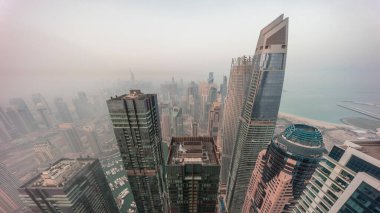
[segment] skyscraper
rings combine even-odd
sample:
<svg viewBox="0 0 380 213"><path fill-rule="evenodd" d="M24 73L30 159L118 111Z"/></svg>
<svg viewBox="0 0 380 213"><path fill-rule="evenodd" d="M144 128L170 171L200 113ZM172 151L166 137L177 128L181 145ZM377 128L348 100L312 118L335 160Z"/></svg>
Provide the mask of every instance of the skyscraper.
<svg viewBox="0 0 380 213"><path fill-rule="evenodd" d="M279 108L285 71L285 65L287 46L288 18L284 19L283 14L261 31L257 45L254 60L253 72L248 90L248 96L246 97L243 110L239 118L239 128L234 146L232 160L229 173L227 185L227 197L226 203L229 210L240 212L245 198L245 196L252 172L254 168L259 152L267 146L271 140L274 132Z"/></svg>
<svg viewBox="0 0 380 213"><path fill-rule="evenodd" d="M262 213L289 212L294 206L319 163L322 157L325 147L323 141L321 132L316 128L302 124L296 124L288 126L285 131L273 139L268 148L261 151L252 174L248 189L243 206L243 212L260 212Z"/></svg>
<svg viewBox="0 0 380 213"><path fill-rule="evenodd" d="M162 141L157 96L154 94L144 94L139 90L131 90L129 94L115 97L107 100L107 103L116 138L132 190L137 206L138 212L144 213L165 212L167 207L166 203L167 199L166 189L164 177L164 166L162 152Z"/></svg>
<svg viewBox="0 0 380 213"><path fill-rule="evenodd" d="M220 167L219 162L217 158L215 145L211 137L173 137L169 147L168 161L166 166L167 170L167 181L168 187L170 212L177 213L195 213L216 212L216 208L218 191Z"/></svg>
<svg viewBox="0 0 380 213"><path fill-rule="evenodd" d="M38 162L39 164L43 164L48 162L54 159L55 157L54 148L50 142L48 141L44 143L35 144L33 148L34 151Z"/></svg>
<svg viewBox="0 0 380 213"><path fill-rule="evenodd" d="M209 72L208 83L209 84L213 84L214 82L214 72Z"/></svg>
<svg viewBox="0 0 380 213"><path fill-rule="evenodd" d="M61 121L62 122L67 123L71 123L73 122L73 118L72 118L71 114L67 105L63 100L62 98L55 98L54 101L54 103L58 112L58 115Z"/></svg>
<svg viewBox="0 0 380 213"><path fill-rule="evenodd" d="M298 213L309 212L332 213L359 212L372 213L380 211L380 141L347 141L342 146L334 145L329 154L325 156L323 161L321 161L320 165L314 173L311 180L302 194L293 212Z"/></svg>
<svg viewBox="0 0 380 213"><path fill-rule="evenodd" d="M119 211L107 181L100 163L98 159L83 158L77 159L61 159L55 163L49 168L36 177L26 183L19 188L20 196L24 203L34 212L81 212L114 213Z"/></svg>
<svg viewBox="0 0 380 213"><path fill-rule="evenodd" d="M62 133L66 143L72 152L81 152L85 149L83 149L83 145L80 137L75 127L70 123L63 123L59 125L59 127Z"/></svg>
<svg viewBox="0 0 380 213"><path fill-rule="evenodd" d="M0 142L4 142L17 138L19 134L18 135L17 129L13 124L1 107L0 108Z"/></svg>
<svg viewBox="0 0 380 213"><path fill-rule="evenodd" d="M37 123L34 118L31 112L23 99L19 98L13 98L10 100L10 104L14 110L18 115L21 120L22 124L27 131L28 132L34 131L38 129ZM19 125L15 124L20 122L19 121L17 122L12 122L18 127L22 125L17 126ZM10 116L10 119L13 121L14 116Z"/></svg>
<svg viewBox="0 0 380 213"><path fill-rule="evenodd" d="M102 152L102 145L101 145L97 135L93 127L89 126L85 126L84 125L83 130L87 138L87 141L89 145L90 146L93 153L95 153L95 155L97 155Z"/></svg>
<svg viewBox="0 0 380 213"><path fill-rule="evenodd" d="M172 110L172 130L173 128L172 135L175 136L184 136L183 118L182 109L182 108L174 106Z"/></svg>
<svg viewBox="0 0 380 213"><path fill-rule="evenodd" d="M233 146L236 138L238 128L239 120L237 119L241 114L244 103L244 100L247 95L253 66L253 58L244 56L238 58L232 59L229 81L228 86L227 95L225 99L223 115L222 132L222 143L221 176L221 187L225 188L227 182L232 154L233 150Z"/></svg>
<svg viewBox="0 0 380 213"><path fill-rule="evenodd" d="M39 94L34 94L32 95L32 99L36 107L38 113L42 120L44 125L48 128L52 128L55 124L55 120L53 116L52 112L47 102L44 97L41 94L37 93Z"/></svg>
<svg viewBox="0 0 380 213"><path fill-rule="evenodd" d="M20 199L19 199L17 190L20 185L19 181L17 180L15 176L10 173L10 172L3 163L0 163L0 212L15 212L21 209L23 205Z"/></svg>
<svg viewBox="0 0 380 213"><path fill-rule="evenodd" d="M94 110L93 106L92 105L88 100L87 95L84 93L86 92L78 92L78 98L73 99L73 103L77 114L80 119L87 119L92 117Z"/></svg>
<svg viewBox="0 0 380 213"><path fill-rule="evenodd" d="M221 103L224 104L224 100L227 94L227 85L228 87L227 82L227 76L223 76L223 82L220 86L220 91L222 100Z"/></svg>
<svg viewBox="0 0 380 213"><path fill-rule="evenodd" d="M221 118L221 105L220 100L216 100L218 101L214 101L209 112L208 125L208 133L210 137L213 137L214 142L217 147L217 151L218 153L220 148L221 148L220 144L218 144L217 140Z"/></svg>

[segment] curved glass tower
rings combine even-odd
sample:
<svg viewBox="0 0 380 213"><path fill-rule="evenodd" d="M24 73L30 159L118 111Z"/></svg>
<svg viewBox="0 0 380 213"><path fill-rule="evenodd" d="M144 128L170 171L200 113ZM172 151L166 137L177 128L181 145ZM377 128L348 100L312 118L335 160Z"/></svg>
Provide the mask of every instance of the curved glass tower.
<svg viewBox="0 0 380 213"><path fill-rule="evenodd" d="M228 175L226 201L229 212L240 212L242 208L250 178L260 151L267 147L273 136L280 104L285 71L285 66L287 50L288 30L288 18L284 18L282 15L261 30L254 57L253 70L249 86L248 91L240 117L235 119L239 121L239 126L236 138L234 138L234 145L232 157Z"/></svg>
<svg viewBox="0 0 380 213"><path fill-rule="evenodd" d="M308 182L311 178L321 159L325 148L320 130L310 126L302 124L295 124L286 128L284 132L273 139L268 148L261 151L258 158L255 168L252 174L250 182L243 207L243 212L288 212L294 207L296 202L300 197Z"/></svg>

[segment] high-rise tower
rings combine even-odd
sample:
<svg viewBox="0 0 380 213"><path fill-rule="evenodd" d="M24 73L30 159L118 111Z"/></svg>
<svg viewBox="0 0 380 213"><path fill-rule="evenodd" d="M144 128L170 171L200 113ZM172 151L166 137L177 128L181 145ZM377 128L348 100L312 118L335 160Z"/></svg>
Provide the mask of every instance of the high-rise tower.
<svg viewBox="0 0 380 213"><path fill-rule="evenodd" d="M29 132L34 131L38 129L37 123L28 107L23 99L19 98L13 98L10 100L11 108L13 111L12 110L8 110L7 114L8 113L9 117L16 126L20 131L25 132Z"/></svg>
<svg viewBox="0 0 380 213"><path fill-rule="evenodd" d="M115 135L120 151L136 203L138 212L145 213L166 212L166 188L164 180L164 168L162 150L162 141L157 96L154 94L144 94L139 90L131 90L129 94L115 97L107 100L107 103Z"/></svg>
<svg viewBox="0 0 380 213"><path fill-rule="evenodd" d="M273 139L268 148L261 151L257 160L254 171L253 171L244 203L242 212L248 213L249 212L272 213L289 212L294 206L312 175L322 158L325 148L323 141L321 132L316 128L302 124L295 124L286 128L284 132Z"/></svg>
<svg viewBox="0 0 380 213"><path fill-rule="evenodd" d="M74 125L70 123L63 123L59 125L59 129L60 129L62 133L66 143L72 152L80 152L84 151L83 145L80 137Z"/></svg>
<svg viewBox="0 0 380 213"><path fill-rule="evenodd" d="M247 189L259 152L267 146L271 140L275 129L282 91L285 71L285 65L287 49L288 31L288 18L284 19L282 15L261 30L254 57L253 72L242 112L239 118L239 128L234 146L232 160L230 168L227 185L227 208L236 212L240 212L242 207Z"/></svg>
<svg viewBox="0 0 380 213"><path fill-rule="evenodd" d="M292 213L312 213L316 212L323 213L331 213L360 212L371 213L380 212L380 140L375 140L363 141L346 141L342 146L334 145L329 154L324 156L324 160L320 162L320 166L316 170L294 209Z"/></svg>
<svg viewBox="0 0 380 213"><path fill-rule="evenodd" d="M182 109L181 107L176 107L175 105L172 110L172 130L173 128L172 135L175 136L183 136L184 134L183 120Z"/></svg>
<svg viewBox="0 0 380 213"><path fill-rule="evenodd" d="M227 95L225 99L224 105L222 129L223 133L222 139L222 143L221 172L221 187L225 188L227 182L230 164L233 150L233 146L235 141L238 128L239 121L238 119L241 114L242 109L244 104L244 100L247 95L250 78L252 74L253 62L253 58L244 56L232 60L231 68L228 86Z"/></svg>
<svg viewBox="0 0 380 213"><path fill-rule="evenodd" d="M170 144L167 165L167 180L169 195L170 212L175 213L197 213L216 212L220 166L217 158L215 145L213 141L212 137L173 137Z"/></svg>
<svg viewBox="0 0 380 213"><path fill-rule="evenodd" d="M55 98L54 101L54 103L58 112L58 115L61 121L61 122L68 123L72 123L73 121L72 115L71 114L67 105L62 98Z"/></svg>
<svg viewBox="0 0 380 213"><path fill-rule="evenodd" d="M62 159L58 161L39 175L27 182L19 188L20 196L24 203L34 212L79 212L110 213L116 213L120 211L117 206L100 163L98 159L83 158L77 159Z"/></svg>

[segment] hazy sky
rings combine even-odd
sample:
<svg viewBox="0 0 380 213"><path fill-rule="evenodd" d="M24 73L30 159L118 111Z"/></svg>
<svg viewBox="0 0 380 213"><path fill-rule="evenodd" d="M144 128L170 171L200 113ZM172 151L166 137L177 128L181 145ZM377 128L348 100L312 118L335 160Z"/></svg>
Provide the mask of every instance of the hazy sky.
<svg viewBox="0 0 380 213"><path fill-rule="evenodd" d="M0 95L1 99L29 94L34 92L55 93L66 90L77 90L90 85L107 85L118 79L129 80L129 70L133 71L137 79L148 77L148 80L165 81L174 77L189 80L207 79L208 72L213 71L217 80L229 73L231 58L240 56L253 54L260 29L282 13L290 19L286 82L285 88L306 87L311 84L328 82L353 88L357 84L374 89L380 81L380 1L376 0L308 1L263 1L209 1L205 0L135 1L62 0L58 1L44 0L0 0L0 66L1 78Z"/></svg>

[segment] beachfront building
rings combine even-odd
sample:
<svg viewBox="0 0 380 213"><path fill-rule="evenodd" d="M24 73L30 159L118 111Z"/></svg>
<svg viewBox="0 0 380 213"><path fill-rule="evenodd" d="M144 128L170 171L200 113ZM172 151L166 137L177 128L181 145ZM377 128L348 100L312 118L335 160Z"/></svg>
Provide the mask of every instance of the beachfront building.
<svg viewBox="0 0 380 213"><path fill-rule="evenodd" d="M243 109L240 117L234 118L239 120L239 127L236 139L234 145L232 159L229 171L227 185L226 204L229 211L234 212L241 212L247 190L255 164L261 150L265 149L270 142L274 134L281 97L284 78L287 49L288 31L288 18L285 18L281 15L266 27L261 30L254 57L253 71Z"/></svg>
<svg viewBox="0 0 380 213"><path fill-rule="evenodd" d="M167 165L166 164L170 212L175 213L203 213L216 212L218 192L220 167L216 152L216 147L212 137L173 137L170 144Z"/></svg>
<svg viewBox="0 0 380 213"><path fill-rule="evenodd" d="M39 175L27 182L19 188L20 196L25 205L33 212L61 212L65 213L74 212L115 213L119 211L105 176L102 168L98 159L84 158L76 159L61 159L44 171Z"/></svg>
<svg viewBox="0 0 380 213"><path fill-rule="evenodd" d="M129 94L113 97L107 101L107 103L116 139L132 191L137 207L139 213L147 213L166 212L166 189L164 175L164 169L162 146L162 142L157 95L155 94L145 94L138 90L131 90Z"/></svg>
<svg viewBox="0 0 380 213"><path fill-rule="evenodd" d="M245 199L242 212L249 213L249 212L272 213L288 212L292 209L302 193L321 159L325 148L321 132L317 128L302 124L293 124L286 128L284 132L274 138L268 147L260 152L254 169L251 178L248 190Z"/></svg>
<svg viewBox="0 0 380 213"><path fill-rule="evenodd" d="M380 141L357 141L351 142L347 141L341 146L335 145L327 156L324 156L324 160L320 163L320 167L314 173L310 182L307 186L293 211L295 213L307 212L328 213L361 212L369 213L380 212Z"/></svg>

